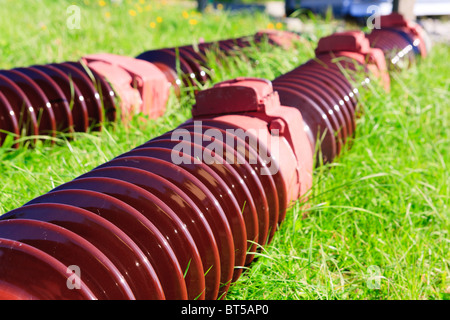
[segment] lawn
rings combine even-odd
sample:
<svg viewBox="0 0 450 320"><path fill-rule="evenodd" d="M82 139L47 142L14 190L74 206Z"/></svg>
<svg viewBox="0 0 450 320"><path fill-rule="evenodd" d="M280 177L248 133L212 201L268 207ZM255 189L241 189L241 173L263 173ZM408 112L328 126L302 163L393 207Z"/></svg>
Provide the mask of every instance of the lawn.
<svg viewBox="0 0 450 320"><path fill-rule="evenodd" d="M428 57L410 69L392 74L392 89L388 94L375 84L361 94L363 116L358 120L357 131L352 146L330 165L316 169L307 210L299 202L288 212L287 217L271 244L260 252L257 259L230 290L227 299L450 299L450 293L450 172L450 127L449 102L450 70L443 64L450 59L450 46L437 43ZM251 34L263 28L284 28L283 24L262 13L234 13L219 11L198 14L190 7L168 1L135 0L131 1L58 1L47 0L19 1L0 0L2 16L0 23L0 68L6 69L34 64L75 60L85 54L105 52L134 56L149 49L222 39ZM12 151L6 145L0 149L0 214L15 208L61 184L74 178L126 151L170 130L190 117L190 108L193 102L192 94L187 91L178 99L171 95L166 116L154 121L137 117L126 126L120 123L105 124L101 132L79 134L69 138L61 136L53 147L48 140L32 148L25 147ZM256 66L236 58L231 67L217 68L212 82L239 76L274 78L313 57L313 50L319 38L334 31L338 25L321 19L304 22L312 25L314 33L305 34L301 45L290 51L264 46L249 53L259 62ZM77 24L68 8L75 3L80 11L79 28L70 28Z"/></svg>

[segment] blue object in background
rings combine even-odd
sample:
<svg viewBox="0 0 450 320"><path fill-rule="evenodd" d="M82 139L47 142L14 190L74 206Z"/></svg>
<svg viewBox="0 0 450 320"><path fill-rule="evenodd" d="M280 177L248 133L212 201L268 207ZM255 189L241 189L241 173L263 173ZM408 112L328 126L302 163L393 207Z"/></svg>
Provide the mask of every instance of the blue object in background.
<svg viewBox="0 0 450 320"><path fill-rule="evenodd" d="M291 14L296 10L301 9L306 9L318 14L325 14L330 6L335 17L347 17L362 18L371 16L374 12L371 7L373 6L377 6L377 14L382 15L386 15L391 13L393 8L393 0L285 0L286 12L286 16ZM415 16L450 15L450 0L416 0L415 5L414 12Z"/></svg>

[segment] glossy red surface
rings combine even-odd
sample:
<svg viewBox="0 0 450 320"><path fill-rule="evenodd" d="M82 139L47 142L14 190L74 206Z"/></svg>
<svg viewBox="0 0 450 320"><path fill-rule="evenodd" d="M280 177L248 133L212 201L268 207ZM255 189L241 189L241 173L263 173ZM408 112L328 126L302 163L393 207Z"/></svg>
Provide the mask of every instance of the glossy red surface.
<svg viewBox="0 0 450 320"><path fill-rule="evenodd" d="M400 66L400 68L409 66L416 61L414 53L412 49L405 55L399 58L400 62L395 62L394 58L399 55L397 54L411 44L403 37L394 30L396 29L391 30L387 28L385 29L375 29L367 36L370 42L373 47L381 49L385 52L388 64L392 67Z"/></svg>
<svg viewBox="0 0 450 320"><path fill-rule="evenodd" d="M348 111L354 119L358 104L357 96L354 92L353 93L354 89L347 80L342 74L336 73L330 70L326 70L321 68L312 68L306 65L301 67L301 74L306 76L307 75L316 78L323 83L328 85L329 88L334 90L340 97L347 101L348 100L344 97L348 97L350 104L344 104L348 107ZM353 122L353 129L354 131L356 126Z"/></svg>
<svg viewBox="0 0 450 320"><path fill-rule="evenodd" d="M186 46L178 47L184 51L189 53L191 57L195 60L196 63L200 65L202 69L205 68L208 70L209 70L208 61L207 62L207 57L203 55L200 51L195 49L193 45L189 45L191 46Z"/></svg>
<svg viewBox="0 0 450 320"><path fill-rule="evenodd" d="M169 83L165 75L152 63L142 60L115 54L103 53L91 54L83 56L81 61L87 64L89 68L94 69L105 77L119 94L120 98L121 116L125 121L137 114L141 114L152 119L160 117L164 114L169 94Z"/></svg>
<svg viewBox="0 0 450 320"><path fill-rule="evenodd" d="M103 122L103 115L101 103L99 94L94 86L94 83L81 71L75 67L69 64L61 63L49 65L60 70L70 78L76 85L80 91L86 105L87 112L88 116L88 122L91 129L96 129L96 126Z"/></svg>
<svg viewBox="0 0 450 320"><path fill-rule="evenodd" d="M196 177L206 186L206 190L203 190L202 194L196 194L200 201L196 203L207 220L213 232L219 250L221 265L221 281L220 296L227 291L231 281L235 264L235 255L241 255L242 250L235 250L241 247L235 247L232 231L226 215L217 200L220 196L225 197L230 194L228 190L223 190L224 183L219 181L222 179L209 167L200 165L194 158L189 158L186 156L184 163L180 163L178 166L186 170ZM171 150L153 147L155 148L139 148L126 153L119 156L119 158L131 156L148 156L171 162ZM242 235L236 235L236 237L242 237Z"/></svg>
<svg viewBox="0 0 450 320"><path fill-rule="evenodd" d="M313 76L306 73L304 74L297 75L293 78L298 78L308 82L314 83L316 86L321 84L325 91L329 95L324 95L324 97L330 97L329 103L333 106L336 105L340 107L338 114L341 115L343 125L347 128L347 137L353 136L356 129L356 124L355 109L350 100L348 96L344 92L340 92L339 89L333 89L333 86L325 81L324 77L317 75ZM345 139L345 144L347 141ZM325 86L323 85L325 82Z"/></svg>
<svg viewBox="0 0 450 320"><path fill-rule="evenodd" d="M92 300L97 298L89 288L84 284L82 279L77 278L81 284L79 290L72 290L68 288L67 281L70 274L67 273L67 266L51 256L38 249L24 243L8 239L0 238L0 300L32 300L36 299L43 300ZM17 267L27 265L26 269Z"/></svg>
<svg viewBox="0 0 450 320"><path fill-rule="evenodd" d="M87 210L68 205L53 203L39 203L20 207L1 216L1 220L23 219L44 221L64 228L77 234L90 242L105 254L118 269L132 290L136 299L142 299L157 300L164 299L164 293L158 278L154 269L141 249L119 228L107 220Z"/></svg>
<svg viewBox="0 0 450 320"><path fill-rule="evenodd" d="M207 192L206 186L203 184L194 176L187 171L171 163L155 158L139 156L134 156L130 157L124 157L115 159L106 163L98 168L115 167L128 167L141 169L158 175L172 183L178 188L180 188L176 197L182 206L174 211L182 221L192 236L199 251L203 264L203 269L208 271L205 276L205 285L206 289L205 294L205 299L217 299L220 282L220 276L221 272L219 251L217 245L213 232L207 220L196 203L201 203L201 199ZM185 192L187 197L183 197Z"/></svg>
<svg viewBox="0 0 450 320"><path fill-rule="evenodd" d="M283 178L280 171L275 172L274 174L266 172L270 166L277 167L276 160L271 156L270 152L261 145L257 145L256 149L246 141L236 135L234 138L234 143L236 147L240 148L240 153L247 155L244 157L250 157L252 154L258 165L259 170L254 170L261 173L265 172L265 176L270 176L273 180L275 184L278 199L279 215L278 222L280 223L284 218L286 213L287 197L286 193L287 193ZM207 126L224 131L233 132L238 132L239 129L243 129L235 125L216 119L202 119L201 124L203 127ZM194 121L190 120L181 126L183 127L193 125ZM266 159L262 159L261 155L266 155L266 158L271 161L266 163Z"/></svg>
<svg viewBox="0 0 450 320"><path fill-rule="evenodd" d="M179 56L185 60L192 70L196 80L200 82L200 84L204 84L207 80L208 78L201 64L201 60L199 60L200 56L194 52L196 51L192 51L187 49L183 47L178 47L180 48L174 48L173 51L174 52L178 51Z"/></svg>
<svg viewBox="0 0 450 320"><path fill-rule="evenodd" d="M144 60L152 63L156 65L161 64L165 65L175 72L179 74L185 85L190 86L195 85L192 78L195 74L190 66L185 59L178 55L170 49L160 49L158 50L153 50L142 53L135 58L139 59Z"/></svg>
<svg viewBox="0 0 450 320"><path fill-rule="evenodd" d="M18 68L13 70L17 71L27 76L35 82L42 90L44 92L50 103L55 116L56 124L56 130L59 132L73 132L73 119L69 104L69 102L66 98L63 92L55 81L50 77L43 72L32 68Z"/></svg>
<svg viewBox="0 0 450 320"><path fill-rule="evenodd" d="M0 218L0 236L28 241L43 250L37 251L49 270L56 270L60 261L71 263L63 253L79 257L83 251L83 266L91 271L85 286L91 285L96 296L105 299L121 291L113 285L122 286L122 294L131 293L129 298L208 299L224 298L231 283L241 275L241 267L251 262L257 243L262 246L270 242L279 223L284 220L287 208L298 199L303 203L312 184L314 148L317 144L317 163L333 161L355 133L358 114L358 90L374 78L380 78L388 91L390 81L386 71L386 58L398 67L396 58L412 62L417 54L425 54L422 42L411 47L412 41L422 40L420 28L394 15L388 27L367 36L360 31L337 33L319 40L315 58L271 82L265 79L239 78L222 82L209 89L196 93L196 103L192 110L193 117L175 129L140 146L61 186ZM178 93L183 83L191 88L207 79L208 63L204 56L210 51L216 51L219 58L228 56L241 57L242 48L266 38L271 44L289 47L297 34L273 31L261 32L254 36L198 44L198 51L194 46L146 51L137 58L150 61L162 71ZM55 69L73 80L79 97L96 99L95 90L110 92L101 101L115 111L114 93L104 78L76 63L39 66L59 81L62 77ZM30 275L17 279L18 274L8 273L14 281L4 280L0 271L0 296L5 298L65 296L63 290L50 285L51 290L40 293L22 289ZM62 92L54 80L38 70L26 69L32 82L46 86L45 95L51 95L53 86ZM0 94L0 107L6 112L13 110L11 96ZM0 125L19 131L12 116L0 118ZM28 97L32 105L38 103L35 96L15 90L16 101ZM19 249L7 252L19 262L23 254ZM243 137L232 130L260 130ZM384 51L369 45L375 35ZM119 84L128 75L115 69ZM116 271L94 277L109 267ZM65 91L60 101L72 100ZM397 49L393 56L388 55L388 47ZM53 247L62 248L53 252L55 257L48 254ZM36 249L20 243L28 250L27 254ZM150 286L139 286L146 278ZM120 273L125 281L110 281L120 279ZM93 85L94 79L102 85ZM361 84L360 75L366 77ZM133 94L140 91L132 87ZM3 261L0 253L0 270Z"/></svg>
<svg viewBox="0 0 450 320"><path fill-rule="evenodd" d="M274 80L274 86L278 87L289 88L303 94L315 102L317 106L321 108L331 125L333 129L332 133L336 138L336 150L337 154L339 154L344 143L347 138L347 128L342 118L342 114L339 118L338 113L333 112L333 107L335 103L328 101L332 99L323 94L323 90L319 88L313 88L299 79L291 77L287 78L279 79ZM318 90L321 94L316 94Z"/></svg>
<svg viewBox="0 0 450 320"><path fill-rule="evenodd" d="M246 195L250 196L248 188L243 189L241 196L235 193L236 189L242 189L241 180L237 172L233 170L229 164L206 164L200 161L194 162L194 156L197 160L196 154L204 150L199 146L191 143L162 139L164 140L155 140L147 143L142 147L163 148L172 153L171 157L175 154L171 152L176 146L184 145L184 149L191 148L191 152L186 153L187 157L184 159L192 159L191 163L195 163L196 166L202 165L204 170L211 170L219 178L213 179L215 183L222 183L219 188L214 188L225 192L218 193L215 197L222 209L230 226L235 248L235 266L239 267L244 265L244 261L248 252L254 252L256 246L252 243L258 240L258 228L257 211L253 200L244 201L243 204L239 201L242 195ZM224 167L227 167L229 175L225 177L223 174ZM242 270L238 268L234 272L234 279ZM227 181L234 178L232 186L227 185ZM247 259L251 259L251 255L247 255ZM247 210L244 206L248 206ZM193 155L193 157L188 156Z"/></svg>
<svg viewBox="0 0 450 320"><path fill-rule="evenodd" d="M25 130L25 134L28 136L33 135L38 135L38 125L35 112L29 100L26 96L24 92L13 82L6 77L0 74L0 90L9 103L14 112L19 129L19 131Z"/></svg>
<svg viewBox="0 0 450 320"><path fill-rule="evenodd" d="M71 110L74 126L74 130L78 132L86 132L89 127L89 120L87 108L82 94L75 82L71 80L68 76L61 71L49 65L36 65L29 68L41 71L46 74L55 81L64 94L66 99L69 103L69 104L73 103Z"/></svg>
<svg viewBox="0 0 450 320"><path fill-rule="evenodd" d="M336 69L334 64L330 65L324 63L318 59L312 59L299 66L302 70L307 70L316 74L321 74L325 76L331 75L338 78L338 82L343 86L345 86L346 90L350 91L354 89L350 79L347 75L342 73L341 71Z"/></svg>
<svg viewBox="0 0 450 320"><path fill-rule="evenodd" d="M279 202L276 186L273 177L269 172L264 162L256 152L248 143L238 136L234 134L229 130L228 131L215 127L206 125L202 122L201 126L197 125L185 124L180 125L178 128L186 129L192 132L205 132L211 129L220 133L223 140L226 144L232 148L251 166L261 182L264 190L267 201L269 213L269 233L267 242L270 242L277 228L280 213ZM240 207L245 209L245 206L254 201L240 202L241 203ZM223 177L224 181L228 177L235 176L232 174L225 173ZM228 185L234 187L238 184L234 182L227 182ZM235 163L238 159L233 155ZM222 169L227 168L224 165ZM243 195L243 193L239 192L237 193Z"/></svg>
<svg viewBox="0 0 450 320"><path fill-rule="evenodd" d="M307 139L304 129L305 128L301 113L297 109L281 105L278 93L274 91L271 82L265 79L243 77L218 83L212 88L199 92L196 97L196 102L192 110L194 121L201 121L205 119L217 119L231 125L237 125L247 138L251 139L253 143L263 146L260 150L266 148L272 155L272 159L266 158L268 163L277 158L279 166L271 168L275 171L280 171L284 177L285 188L289 191L287 205L290 204L300 196L305 194L311 185L312 177L312 156L306 154L312 152L311 144Z"/></svg>
<svg viewBox="0 0 450 320"><path fill-rule="evenodd" d="M349 99L345 94L344 92L336 92L336 89L333 89L333 85L325 85L328 83L321 77L323 76L312 73L303 72L302 67L294 73L292 73L287 76L278 78L273 82L278 82L279 80L295 82L303 87L306 87L318 93L323 100L325 106L323 110L333 110L332 116L336 117L336 121L342 128L343 144L348 140L346 138L352 135L354 131L354 109L352 105L348 103ZM335 105L340 106L339 111L334 108Z"/></svg>
<svg viewBox="0 0 450 320"><path fill-rule="evenodd" d="M0 91L0 128L6 132L0 132L0 145L2 145L6 137L9 133L16 137L20 136L19 135L19 128L18 123L11 105L4 95Z"/></svg>
<svg viewBox="0 0 450 320"><path fill-rule="evenodd" d="M56 125L55 116L47 97L37 84L27 76L15 70L0 70L0 74L8 78L21 88L29 100L34 109L35 109L37 122L39 130L39 134L44 135L48 135L54 137L56 134Z"/></svg>
<svg viewBox="0 0 450 320"><path fill-rule="evenodd" d="M341 129L342 133L341 144L346 144L348 137L353 135L355 129L354 110L350 104L349 99L345 99L345 95L341 97L333 90L331 86L324 85L324 81L321 79L317 80L318 76L314 76L307 74L303 74L303 70L298 70L297 74L292 74L287 77L284 77L283 79L294 82L304 87L307 87L317 92L323 100L324 105L323 110L327 112L329 115L336 117L336 121ZM339 105L339 109L333 107ZM278 82L275 79L274 82ZM332 113L330 114L330 109Z"/></svg>
<svg viewBox="0 0 450 320"><path fill-rule="evenodd" d="M317 104L316 104L307 96L294 90L280 86L275 83L274 88L279 94L282 105L294 107L298 109L302 114L305 123L311 131L311 136L308 137L313 140L310 142L315 146L320 146L321 154L317 155L324 158L324 162L331 162L335 157L337 153L337 148L333 133L333 128L326 115Z"/></svg>
<svg viewBox="0 0 450 320"><path fill-rule="evenodd" d="M170 133L160 136L145 144L145 146L158 145L162 145L172 150L176 146L188 151L188 154L193 155L201 154L204 162L215 169L225 181L230 177L234 175L235 179L229 187L232 188L239 180L243 182L250 192L250 196L239 203L240 212L244 214L245 207L253 200L257 215L258 233L253 236L247 231L247 240L248 244L257 242L262 246L267 240L269 224L269 214L267 200L262 184L255 172L242 156L230 146L224 144L221 140L203 133L195 132L192 127L192 132L189 132L190 139L193 143L180 140L175 136ZM254 245L247 245L247 251L254 252L255 248ZM251 254L247 259L248 264L251 260ZM205 157L215 157L206 161ZM188 127L178 127L184 129L188 130ZM231 171L231 166L235 171ZM228 168L227 172L223 171Z"/></svg>
<svg viewBox="0 0 450 320"><path fill-rule="evenodd" d="M101 101L102 109L105 115L105 119L109 121L115 121L117 117L117 107L118 103L116 100L118 99L117 95L107 80L93 69L89 69L88 66L83 64L79 62L68 61L63 63L74 67L85 74L93 83L96 90L99 93Z"/></svg>

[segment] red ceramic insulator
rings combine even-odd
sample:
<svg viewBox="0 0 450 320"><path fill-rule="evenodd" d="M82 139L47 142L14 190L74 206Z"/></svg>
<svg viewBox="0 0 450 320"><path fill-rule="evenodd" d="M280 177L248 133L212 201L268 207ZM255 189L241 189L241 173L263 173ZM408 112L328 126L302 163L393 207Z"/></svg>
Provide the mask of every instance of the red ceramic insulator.
<svg viewBox="0 0 450 320"><path fill-rule="evenodd" d="M47 135L55 138L57 132L89 131L89 129L100 130L103 120L113 121L118 117L118 106L123 120L136 113L141 113L155 119L164 113L171 83L176 95L180 94L182 84L190 88L196 88L198 84L204 84L209 77L210 70L207 57L208 51L217 50L221 57L236 55L239 50L261 41L266 37L271 44L289 48L298 35L284 31L262 31L253 36L203 43L196 46L188 46L148 51L141 54L137 59L111 54L97 54L85 56L78 62L55 63L5 71L1 71L1 76L8 78L2 82L7 94L0 98L1 125L0 144L2 144L7 132L13 133L17 139L24 135ZM24 104L20 101L28 101L29 103L26 109L21 109ZM24 92L13 89L19 83Z"/></svg>
<svg viewBox="0 0 450 320"><path fill-rule="evenodd" d="M78 265L82 271L81 278L86 291L98 299L216 299L225 297L231 283L238 279L244 266L251 262L258 245L263 246L270 242L289 205L310 188L312 175L312 150L304 130L301 114L295 109L281 106L269 80L241 78L222 83L197 95L197 103L193 111L194 117L171 132L156 138L27 203L22 207L3 215L0 221L0 237L25 243L44 256L63 265ZM16 283L4 282L0 283L0 292L8 292L11 297L22 298L27 295L40 299L47 297L21 285L21 294L11 289ZM60 289L51 296L57 299L71 296L70 289ZM198 161L198 155L209 154L215 162ZM3 259L19 254L13 247ZM210 149L212 139L222 150ZM38 240L46 236L50 241L44 244ZM174 156L182 157L182 163L174 162ZM72 261L63 252L71 252ZM255 145L247 138L256 138ZM249 136L242 135L245 131L251 131Z"/></svg>
<svg viewBox="0 0 450 320"><path fill-rule="evenodd" d="M406 68L415 61L415 56L419 55L423 57L427 56L427 50L424 30L417 24L411 21L406 20L403 16L397 13L392 13L392 14L380 17L380 28L372 30L367 36L372 47L381 49L385 53L387 61L391 68Z"/></svg>
<svg viewBox="0 0 450 320"><path fill-rule="evenodd" d="M84 271L83 276L83 280L88 288L92 291L95 297L102 299L134 299L134 295L126 282L122 281L123 277L118 271L117 267L109 260L103 252L82 237L66 229L56 225L42 221L25 219L0 220L0 232L4 238L30 245L39 250L53 257L68 267L75 257L80 257L78 266ZM43 238L43 229L45 237Z"/></svg>
<svg viewBox="0 0 450 320"><path fill-rule="evenodd" d="M356 106L355 94L350 84L343 75L332 69L323 67L318 63L306 63L290 72L279 77L273 81L275 88L279 91L280 97L284 104L299 108L309 127L316 128L311 138L314 142L317 135L323 138L322 144L323 148L322 153L326 162L332 160L336 154L339 154L348 137L352 136L355 130ZM331 137L325 130L326 128L332 134ZM336 141L334 146L332 135ZM316 125L310 122L316 120ZM322 131L318 129L322 127Z"/></svg>
<svg viewBox="0 0 450 320"><path fill-rule="evenodd" d="M2 128L2 131L0 131L0 145L5 140L8 133L12 134L15 136L20 136L19 129L19 125L13 109L8 99L4 95L4 94L0 92L0 128Z"/></svg>
<svg viewBox="0 0 450 320"><path fill-rule="evenodd" d="M148 297L151 299L160 299L164 298L160 283L152 266L146 258L144 253L131 238L112 223L96 214L84 209L62 204L37 204L25 206L16 210L11 211L3 216L3 219L23 219L43 221L62 227L77 234L90 242L104 253L115 265L119 269L132 290L136 297Z"/></svg>
<svg viewBox="0 0 450 320"><path fill-rule="evenodd" d="M163 198L169 196L157 189L162 188L164 181L155 175L145 174L136 169L124 168L119 172L114 168L100 168L91 172L83 177L62 185L52 191L80 189L96 191L104 193L124 202L131 204L137 210L163 234L176 255L184 274L184 278L188 289L188 297L192 299L204 297L205 282L204 273L199 252L191 235L185 228L184 222L175 214L184 208L172 205L173 198ZM140 177L141 180L148 184L149 188L138 188L130 182L127 182L125 176L130 180L137 181L131 177ZM165 188L172 188L171 184Z"/></svg>
<svg viewBox="0 0 450 320"><path fill-rule="evenodd" d="M44 65L35 65L30 67L7 70L0 70L2 93L0 100L0 107L3 111L0 115L2 121L0 129L14 133L16 138L40 134L46 136L55 137L57 132L85 132L89 130L100 130L103 119L112 120L116 119L116 95L106 80L93 70L89 69L78 62L64 62ZM0 145L6 135L2 133L0 137Z"/></svg>
<svg viewBox="0 0 450 320"><path fill-rule="evenodd" d="M372 48L369 41L363 32L359 31L349 31L336 33L320 39L317 47L315 51L317 59L324 61L324 62L331 61L336 58L348 58L366 68L383 83L386 90L389 90L390 82L390 78L388 73L384 54L382 50L377 48ZM349 67L351 66L351 62L347 62L345 66Z"/></svg>
<svg viewBox="0 0 450 320"><path fill-rule="evenodd" d="M166 76L175 89L176 93L180 93L180 85L183 84L189 87L196 87L197 83L204 84L209 78L211 72L211 68L208 64L208 52L214 52L220 57L224 58L238 54L242 49L265 40L274 45L288 49L292 48L294 42L299 40L299 36L292 32L277 30L267 30L259 32L252 36L243 37L210 42L203 42L196 45L191 45L174 48L169 48L146 51L137 56L137 59L141 59L151 63L158 67ZM218 65L223 62L217 61ZM240 55L239 58L245 58Z"/></svg>
<svg viewBox="0 0 450 320"><path fill-rule="evenodd" d="M193 87L195 84L196 74L191 67L191 64L187 62L186 58L178 51L172 48L173 49L163 49L146 51L137 56L136 59L145 61L154 65L158 68L166 75L167 79L172 85L177 93L180 93L180 88L183 84L188 87Z"/></svg>
<svg viewBox="0 0 450 320"><path fill-rule="evenodd" d="M155 296L163 296L168 299L184 299L188 298L186 284L183 275L186 270L182 269L176 256L172 248L167 241L166 236L161 233L151 221L146 218L144 214L150 214L151 212L141 213L130 204L102 192L89 190L71 189L52 191L27 203L24 208L32 204L62 204L87 210L110 222L126 234L140 249L145 255L144 259L150 263L154 269L161 285L162 293ZM116 285L129 284L124 279L124 275L119 271L122 278ZM83 256L79 256L79 260L70 263L79 266L83 261ZM105 290L101 283L97 283L95 289L99 291ZM41 236L45 236L46 228L41 228ZM96 237L94 229L86 232L93 232L92 236ZM113 190L118 184L110 184ZM114 254L115 248L110 246L110 249ZM61 291L61 298L64 298L64 291ZM131 189L126 192L130 195ZM145 299L141 295L139 299ZM17 213L21 212L19 207Z"/></svg>
<svg viewBox="0 0 450 320"><path fill-rule="evenodd" d="M17 123L17 127L19 134L23 133L28 136L37 135L39 132L36 112L27 96L19 86L14 82L3 75L0 75L0 90L8 103L12 110L9 115L15 117L15 122Z"/></svg>
<svg viewBox="0 0 450 320"><path fill-rule="evenodd" d="M374 48L378 48L385 52L388 65L392 68L406 68L415 61L415 56L413 48L409 41L397 31L389 29L374 29L367 37Z"/></svg>
<svg viewBox="0 0 450 320"><path fill-rule="evenodd" d="M66 75L72 83L72 85L75 84L81 95L86 106L87 120L88 125L92 127L94 125L93 129L98 130L102 127L97 125L100 124L104 121L104 117L101 98L95 86L93 81L89 77L89 76L73 65L66 62L64 63L57 63L48 65L60 71Z"/></svg>
<svg viewBox="0 0 450 320"><path fill-rule="evenodd" d="M30 245L14 240L0 238L0 284L0 299L5 300L57 299L61 299L61 293L64 292L64 298L74 300L97 299L94 294L76 274L74 281L79 282L80 286L80 290L67 290L67 266L50 255ZM23 272L18 266L27 265L27 272Z"/></svg>
<svg viewBox="0 0 450 320"><path fill-rule="evenodd" d="M114 121L118 114L117 109L118 105L117 92L120 97L122 119L126 118L135 113L141 113L152 118L160 117L164 113L169 93L169 84L165 75L155 66L144 61L126 57L105 54L85 56L80 62L67 62L42 65L35 65L31 67L0 71L0 85L2 86L1 113L2 120L0 129L14 133L17 139L22 136L46 135L55 137L57 132L86 132L90 130L101 130L101 124L106 120ZM6 134L2 133L0 137L0 144L2 144Z"/></svg>
<svg viewBox="0 0 450 320"><path fill-rule="evenodd" d="M0 299L224 299L231 283L239 278L243 267L251 263L257 250L271 241L292 202L306 195L312 184L313 158L316 146L321 138L320 153L324 161L332 161L354 134L358 103L358 91L341 69L356 70L355 63L363 67L363 71L383 74L385 67L383 51L370 48L367 38L359 32L334 34L319 42L317 59L311 60L273 81L254 78L238 78L217 84L211 88L197 93L191 119L166 134L161 135L0 217ZM0 92L0 107L11 116L0 118L0 124L17 131L27 126L18 122L11 101L22 101L38 104L47 101L42 94L60 98L63 104L47 99L56 119L64 114L65 98L64 90L53 84L71 74L78 89L77 96L83 98L89 120L101 101L104 107L114 94L98 97L94 88L113 93L112 88L101 84L105 77L99 72L91 72L101 85L91 86L86 79L90 72L79 65L70 64L21 69L20 81L32 79L43 91L35 89L29 99L11 80L0 74L6 94ZM184 47L187 70L199 75L199 67L191 62L199 57ZM233 50L241 41L223 41L218 45L224 50ZM65 123L78 123L77 113L65 113ZM173 51L167 50L158 56L164 61L173 61ZM335 61L336 57L348 58L347 62ZM73 290L74 283L79 285L79 290ZM17 74L4 73L12 78Z"/></svg>
<svg viewBox="0 0 450 320"><path fill-rule="evenodd" d="M165 184L175 192L167 192L164 196L165 201L172 197L170 203L178 216L187 227L196 244L201 256L204 270L209 270L205 277L206 299L213 299L218 296L220 277L225 280L228 274L226 260L222 259L223 268L221 266L219 248L223 249L222 238L217 236L223 232L218 232L224 225L223 221L217 219L217 216L213 216L215 208L221 210L209 201L215 198L220 200L223 198L214 196L216 189L212 192L208 190L209 185L205 184L193 174L201 170L199 166L190 168L176 165L169 161L163 160L161 156L155 157L157 152L162 156L166 150L170 159L170 150L146 148L141 148L128 152L98 168L113 168L117 167L141 169L134 172L141 173L143 179L151 172L166 180ZM139 183L136 179L134 184L144 187L148 186L149 181ZM222 193L224 201L234 201L231 197L226 197L227 193ZM197 214L199 211L206 212L205 216ZM120 174L124 170L115 170L116 174ZM202 199L201 194L211 195ZM192 171L188 169L197 169L197 171ZM222 250L220 254L224 254L225 250ZM132 183L133 178L128 177ZM115 172L109 172L110 176ZM191 186L186 189L186 185ZM237 219L242 218L237 215Z"/></svg>
<svg viewBox="0 0 450 320"><path fill-rule="evenodd" d="M401 14L397 13L391 13L393 14L382 16L380 18L380 29L393 29L398 30L406 34L410 39L414 47L418 48L421 56L426 58L427 52L426 43L424 35L424 31L422 27L418 24L412 21L405 19Z"/></svg>
<svg viewBox="0 0 450 320"><path fill-rule="evenodd" d="M256 42L261 41L265 39L271 44L281 47L287 50L292 49L295 42L300 42L301 38L297 33L281 30L263 30L256 33L254 37Z"/></svg>
<svg viewBox="0 0 450 320"><path fill-rule="evenodd" d="M15 70L1 70L0 74L17 84L20 89L26 93L31 105L32 105L36 112L36 117L38 122L39 134L44 135L55 136L56 128L56 124L55 115L45 94L39 86L29 77ZM10 105L9 103L5 103L7 109ZM11 108L9 115L13 112ZM8 114L4 112L5 116ZM14 132L14 128L13 130L9 132ZM10 119L9 117L4 120Z"/></svg>
<svg viewBox="0 0 450 320"><path fill-rule="evenodd" d="M29 68L34 70L38 70L50 77L58 86L64 94L66 100L70 104L74 130L78 132L87 132L89 125L89 120L91 119L95 125L102 121L98 112L96 115L88 113L88 108L83 94L75 81L73 80L65 73L51 65L36 65Z"/></svg>
<svg viewBox="0 0 450 320"><path fill-rule="evenodd" d="M75 68L81 72L87 77L89 78L96 91L95 95L99 95L102 107L102 112L106 121L115 121L117 117L117 113L118 99L117 94L111 86L109 81L101 75L94 70L89 68L86 64L80 61L75 62L70 61L66 62L60 64L66 66L70 66Z"/></svg>
<svg viewBox="0 0 450 320"><path fill-rule="evenodd" d="M141 60L112 54L96 54L84 56L82 59L88 66L104 76L109 81L113 84L114 89L120 93L122 110L122 116L127 117L137 113L141 113L152 118L158 118L164 114L169 93L169 84L164 74L154 65Z"/></svg>
<svg viewBox="0 0 450 320"><path fill-rule="evenodd" d="M300 113L294 109L281 106L278 94L272 87L271 81L251 78L239 78L218 84L210 89L202 91L198 94L192 112L195 120L211 119L229 123L248 131L254 130L253 135L261 142L254 147L266 146L270 158L265 159L279 162L271 164L274 171L280 170L285 184L285 188L289 193L287 199L288 204L309 189L311 176L311 157L302 156L313 152L303 129L303 121ZM277 147L270 148L271 143ZM293 126L294 122L298 126Z"/></svg>
<svg viewBox="0 0 450 320"><path fill-rule="evenodd" d="M350 71L350 77L352 72L362 70L373 74L382 80L386 89L389 89L389 76L387 72L384 54L380 49L371 48L369 41L363 32L356 31L351 31L333 34L320 40L316 49L316 58L277 78L273 81L274 89L278 92L282 104L296 108L300 111L304 119L306 132L311 144L315 150L319 146L317 153L317 164L331 162L339 154L349 138L353 136L356 129L357 105L357 89L353 87L350 80L344 72Z"/></svg>
<svg viewBox="0 0 450 320"><path fill-rule="evenodd" d="M55 116L56 126L56 132L73 132L74 128L74 122L70 105L70 97L68 101L65 94L56 82L49 76L45 73L35 68L18 68L13 70L18 72L28 77L40 88L41 88L50 103L50 108L53 112Z"/></svg>

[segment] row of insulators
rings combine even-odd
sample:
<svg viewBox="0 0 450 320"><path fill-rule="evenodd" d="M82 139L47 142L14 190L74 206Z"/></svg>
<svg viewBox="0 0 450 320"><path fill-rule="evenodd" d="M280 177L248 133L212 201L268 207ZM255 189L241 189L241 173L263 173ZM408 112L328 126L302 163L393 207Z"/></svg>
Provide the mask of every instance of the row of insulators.
<svg viewBox="0 0 450 320"><path fill-rule="evenodd" d="M369 45L369 37L360 32L342 32L319 40L315 58L272 81L255 78L239 78L222 82L197 93L191 118L176 128L125 153L3 215L0 221L0 299L223 299L232 284L252 262L256 252L271 242L289 207L301 197L305 201L313 180L314 157L319 148L323 162L332 161L355 132L355 113L358 103L357 85L343 75L354 69L368 77L388 81L384 52ZM414 33L405 32L413 43L416 39Z"/></svg>
<svg viewBox="0 0 450 320"><path fill-rule="evenodd" d="M85 132L89 130L100 130L102 121L114 121L119 115L122 119L139 112L154 119L163 115L171 87L178 95L182 86L193 87L206 82L213 71L209 66L210 52L214 52L223 57L230 56L242 49L265 40L274 45L289 48L298 37L295 33L276 31L264 31L249 37L243 37L174 48L167 48L147 51L139 55L136 59L112 54L100 54L85 56L77 62L68 62L34 66L0 71L0 146L3 142L7 133L11 133L17 138L25 136L42 136L55 137L58 132ZM427 51L419 27L393 14L389 21L383 19L382 28L373 30L367 37L371 45L386 52L389 65L400 66L413 62L415 54L422 54ZM412 39L407 33L415 33Z"/></svg>
<svg viewBox="0 0 450 320"><path fill-rule="evenodd" d="M75 62L71 61L4 70L0 70L0 146L9 132L17 139L21 137L46 137L55 138L58 133L68 133L101 130L101 126L104 121L114 121L118 118L124 120L135 114L141 114L155 119L164 114L171 87L178 95L182 86L194 87L205 82L209 77L210 73L206 67L208 53L215 52L224 57L232 55L235 50L250 46L267 38L272 45L282 45L296 35L288 32L260 32L252 36L199 44L195 50L193 46L181 47L177 49L163 49L148 51L134 58L110 54L98 54L88 55Z"/></svg>
<svg viewBox="0 0 450 320"><path fill-rule="evenodd" d="M100 130L99 124L106 119L114 121L116 117L116 109L115 94L108 82L101 76L95 72L88 69L80 62L65 62L56 64L39 65L9 70L0 70L0 145L4 140L7 134L12 133L17 138L25 136L44 136L55 137L57 132L85 132L89 130Z"/></svg>

